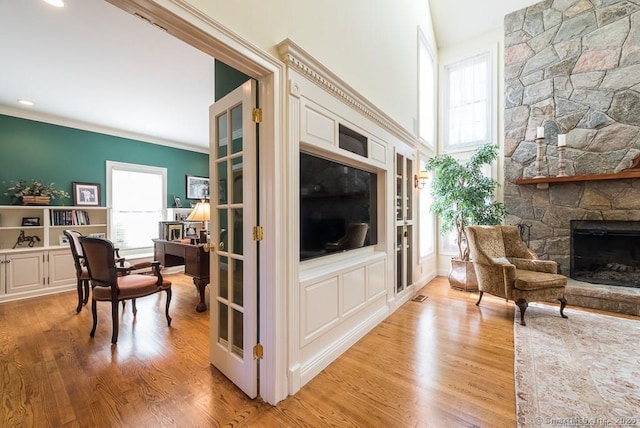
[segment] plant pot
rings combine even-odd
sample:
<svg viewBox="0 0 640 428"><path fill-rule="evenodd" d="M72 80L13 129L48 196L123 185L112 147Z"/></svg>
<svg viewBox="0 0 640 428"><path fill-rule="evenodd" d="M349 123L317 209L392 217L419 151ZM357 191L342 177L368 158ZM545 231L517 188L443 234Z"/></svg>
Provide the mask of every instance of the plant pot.
<svg viewBox="0 0 640 428"><path fill-rule="evenodd" d="M50 205L50 196L34 196L28 195L30 196L22 196L23 205Z"/></svg>
<svg viewBox="0 0 640 428"><path fill-rule="evenodd" d="M448 279L452 288L464 291L478 291L478 283L472 261L465 261L457 259L451 259L451 270Z"/></svg>

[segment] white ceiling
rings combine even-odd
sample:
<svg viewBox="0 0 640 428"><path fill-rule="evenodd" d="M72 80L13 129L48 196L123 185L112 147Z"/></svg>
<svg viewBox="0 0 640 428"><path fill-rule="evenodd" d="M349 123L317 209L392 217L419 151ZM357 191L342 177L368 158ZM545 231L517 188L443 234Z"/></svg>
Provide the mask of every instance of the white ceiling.
<svg viewBox="0 0 640 428"><path fill-rule="evenodd" d="M101 0L65 0L66 7L59 9L48 5L42 0L1 0L0 5L0 111L28 117L56 117L59 123L82 123L148 141L171 145L204 149L208 147L208 107L213 101L213 59L161 30ZM430 0L438 47L447 47L501 26L505 14L538 2L534 0ZM31 108L17 104L17 99L27 99L36 103Z"/></svg>
<svg viewBox="0 0 640 428"><path fill-rule="evenodd" d="M494 29L503 27L505 16L512 12L540 2L540 0L427 0L429 1L438 48L444 48L471 39Z"/></svg>
<svg viewBox="0 0 640 428"><path fill-rule="evenodd" d="M0 5L0 76L0 106L18 108L145 136L149 140L176 145L208 147L208 107L213 101L213 59L154 26L101 0L66 0L65 8L55 8L40 0L1 0ZM36 104L31 108L20 107L16 99L28 99Z"/></svg>

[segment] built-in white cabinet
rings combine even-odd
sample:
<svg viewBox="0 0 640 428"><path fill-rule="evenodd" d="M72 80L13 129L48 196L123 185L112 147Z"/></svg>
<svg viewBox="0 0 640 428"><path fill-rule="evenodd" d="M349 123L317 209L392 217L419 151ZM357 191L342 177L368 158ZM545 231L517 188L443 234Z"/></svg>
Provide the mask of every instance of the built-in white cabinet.
<svg viewBox="0 0 640 428"><path fill-rule="evenodd" d="M413 159L400 153L396 153L395 178L395 245L396 293L399 294L405 291L413 282L413 243L414 230L413 207L414 186L413 179Z"/></svg>
<svg viewBox="0 0 640 428"><path fill-rule="evenodd" d="M0 302L60 292L75 289L76 277L73 257L68 243L63 233L66 228L76 230L85 235L109 236L109 209L104 207L27 206L0 206Z"/></svg>
<svg viewBox="0 0 640 428"><path fill-rule="evenodd" d="M0 261L4 269L4 274L0 281L6 294L24 293L30 291L37 290L44 287L45 278L44 263L44 252L40 251L34 252L23 252L4 255Z"/></svg>

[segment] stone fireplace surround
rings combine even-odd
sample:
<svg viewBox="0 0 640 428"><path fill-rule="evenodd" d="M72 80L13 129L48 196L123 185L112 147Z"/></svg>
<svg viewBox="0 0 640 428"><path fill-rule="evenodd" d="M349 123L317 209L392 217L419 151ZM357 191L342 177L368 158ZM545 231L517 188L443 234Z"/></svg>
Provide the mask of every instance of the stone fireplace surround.
<svg viewBox="0 0 640 428"><path fill-rule="evenodd" d="M640 221L640 179L551 183L544 189L534 184L518 185L515 180L534 177L536 154L536 126L545 127L544 175L556 176L558 163L557 134L567 134L567 175L615 173L624 170L640 152L640 0L547 0L505 16L505 164L504 201L508 213L507 224L531 224L531 247L541 258L554 260L559 263L561 274L570 275L570 220L601 220ZM567 299L570 304L636 315L640 315L640 289L580 282L570 279L567 289Z"/></svg>

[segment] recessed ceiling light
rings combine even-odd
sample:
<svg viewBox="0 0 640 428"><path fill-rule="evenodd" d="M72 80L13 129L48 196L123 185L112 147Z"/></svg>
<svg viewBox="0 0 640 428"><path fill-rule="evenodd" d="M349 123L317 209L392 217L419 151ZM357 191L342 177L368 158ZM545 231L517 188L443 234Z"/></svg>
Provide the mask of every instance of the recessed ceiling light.
<svg viewBox="0 0 640 428"><path fill-rule="evenodd" d="M34 103L28 100L23 99L19 99L16 101L20 104L27 106L33 106L34 104Z"/></svg>
<svg viewBox="0 0 640 428"><path fill-rule="evenodd" d="M58 7L64 7L64 1L62 0L43 0L47 3L53 6Z"/></svg>

